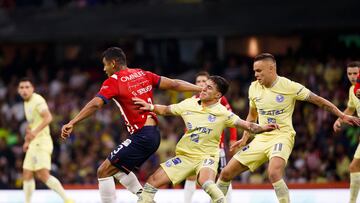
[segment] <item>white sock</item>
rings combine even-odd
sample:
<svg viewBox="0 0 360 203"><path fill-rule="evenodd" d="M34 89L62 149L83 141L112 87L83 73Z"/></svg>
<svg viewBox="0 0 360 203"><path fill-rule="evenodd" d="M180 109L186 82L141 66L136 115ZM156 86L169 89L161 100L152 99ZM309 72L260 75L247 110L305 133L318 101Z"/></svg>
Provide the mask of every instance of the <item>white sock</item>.
<svg viewBox="0 0 360 203"><path fill-rule="evenodd" d="M232 184L230 184L228 190L226 197L227 201L227 203L231 203L232 197Z"/></svg>
<svg viewBox="0 0 360 203"><path fill-rule="evenodd" d="M66 197L65 191L59 180L53 176L50 176L48 180L47 180L45 184L52 190L59 194L64 201L67 200L67 195Z"/></svg>
<svg viewBox="0 0 360 203"><path fill-rule="evenodd" d="M127 174L123 172L119 172L114 175L114 176L124 187L134 194L139 195L142 191L143 188L142 187L136 176L133 172L131 172L128 174Z"/></svg>
<svg viewBox="0 0 360 203"><path fill-rule="evenodd" d="M280 180L274 183L272 183L273 186L277 197L279 201L279 203L289 203L290 201L288 188L286 184L283 179L280 179Z"/></svg>
<svg viewBox="0 0 360 203"><path fill-rule="evenodd" d="M356 203L356 201L358 194L360 186L360 172L356 172L354 173L350 173L350 203Z"/></svg>
<svg viewBox="0 0 360 203"><path fill-rule="evenodd" d="M35 180L33 179L31 179L26 181L25 179L23 182L23 190L25 194L25 203L30 203L31 201L32 194L35 189Z"/></svg>
<svg viewBox="0 0 360 203"><path fill-rule="evenodd" d="M103 203L115 203L116 197L116 192L115 183L113 177L111 176L112 177L100 178L98 179L99 185L99 189L101 201Z"/></svg>
<svg viewBox="0 0 360 203"><path fill-rule="evenodd" d="M194 191L195 193L196 187L196 181L190 180L186 180L184 187L184 202L187 203L191 203L192 198Z"/></svg>

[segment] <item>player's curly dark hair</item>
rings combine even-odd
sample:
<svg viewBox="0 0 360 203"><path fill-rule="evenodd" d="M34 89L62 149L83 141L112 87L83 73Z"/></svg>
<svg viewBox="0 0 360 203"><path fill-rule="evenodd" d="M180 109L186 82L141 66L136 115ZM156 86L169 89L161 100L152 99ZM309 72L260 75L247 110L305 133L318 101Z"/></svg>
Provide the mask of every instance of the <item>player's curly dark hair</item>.
<svg viewBox="0 0 360 203"><path fill-rule="evenodd" d="M214 75L215 76L211 76L210 75L209 80L212 80L216 85L218 90L222 95L222 96L226 94L229 88L229 82L224 78L220 76Z"/></svg>
<svg viewBox="0 0 360 203"><path fill-rule="evenodd" d="M122 49L118 47L110 47L103 52L102 57L106 59L107 60L113 60L117 61L120 65L126 65L126 56Z"/></svg>

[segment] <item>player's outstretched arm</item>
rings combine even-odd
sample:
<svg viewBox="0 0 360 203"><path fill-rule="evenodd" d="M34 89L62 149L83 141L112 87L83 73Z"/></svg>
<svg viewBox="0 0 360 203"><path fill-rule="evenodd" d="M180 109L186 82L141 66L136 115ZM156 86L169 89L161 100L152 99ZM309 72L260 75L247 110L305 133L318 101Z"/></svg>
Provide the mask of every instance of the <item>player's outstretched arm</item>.
<svg viewBox="0 0 360 203"><path fill-rule="evenodd" d="M161 78L159 86L160 89L169 89L182 92L187 92L185 91L194 92L201 92L202 90L202 88L201 87L190 83L182 80L176 79L172 79L162 76L161 77Z"/></svg>
<svg viewBox="0 0 360 203"><path fill-rule="evenodd" d="M279 126L276 124L268 124L261 126L255 123L242 120L243 119L239 119L234 123L235 127L243 129L247 131L248 131L253 134L257 134L265 132L268 132L277 129L279 129Z"/></svg>
<svg viewBox="0 0 360 203"><path fill-rule="evenodd" d="M347 115L342 112L333 104L329 101L311 92L306 100L306 101L310 102L330 112L340 118L345 123L352 125L360 126L360 119L349 115Z"/></svg>
<svg viewBox="0 0 360 203"><path fill-rule="evenodd" d="M73 126L79 122L93 114L95 111L99 109L103 106L104 102L100 97L95 97L89 102L88 102L84 108L68 123L66 124L62 127L61 136L64 140L65 139L70 136L71 133L73 129Z"/></svg>
<svg viewBox="0 0 360 203"><path fill-rule="evenodd" d="M141 110L148 111L152 111L157 114L160 115L175 115L171 112L170 107L171 106L155 104L155 105L149 103L139 98L132 98L134 104L141 106L138 108Z"/></svg>

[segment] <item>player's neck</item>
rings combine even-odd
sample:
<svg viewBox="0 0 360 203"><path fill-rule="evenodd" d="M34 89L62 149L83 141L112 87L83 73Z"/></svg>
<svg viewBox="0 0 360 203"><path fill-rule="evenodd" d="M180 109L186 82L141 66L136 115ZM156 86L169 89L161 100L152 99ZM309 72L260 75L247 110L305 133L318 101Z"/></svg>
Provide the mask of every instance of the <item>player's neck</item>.
<svg viewBox="0 0 360 203"><path fill-rule="evenodd" d="M266 88L270 88L274 86L277 82L279 79L278 75L276 73L273 77L272 75L271 81L270 79L269 83L264 85Z"/></svg>
<svg viewBox="0 0 360 203"><path fill-rule="evenodd" d="M217 103L219 100L215 99L213 100L205 101L201 101L202 108L203 107L209 107Z"/></svg>

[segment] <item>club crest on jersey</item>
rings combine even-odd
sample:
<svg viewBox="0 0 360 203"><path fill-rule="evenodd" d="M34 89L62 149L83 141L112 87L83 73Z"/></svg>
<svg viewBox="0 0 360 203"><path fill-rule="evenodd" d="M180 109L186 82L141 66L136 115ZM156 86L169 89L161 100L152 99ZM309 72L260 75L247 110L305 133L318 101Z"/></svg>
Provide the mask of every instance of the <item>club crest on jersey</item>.
<svg viewBox="0 0 360 203"><path fill-rule="evenodd" d="M216 116L211 114L208 116L208 121L210 122L214 122L216 120Z"/></svg>
<svg viewBox="0 0 360 203"><path fill-rule="evenodd" d="M279 104L280 103L284 101L284 96L280 94L276 96L276 100Z"/></svg>

